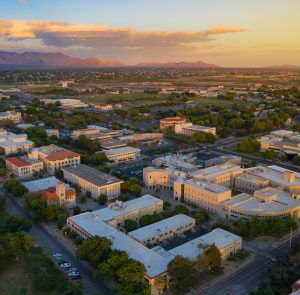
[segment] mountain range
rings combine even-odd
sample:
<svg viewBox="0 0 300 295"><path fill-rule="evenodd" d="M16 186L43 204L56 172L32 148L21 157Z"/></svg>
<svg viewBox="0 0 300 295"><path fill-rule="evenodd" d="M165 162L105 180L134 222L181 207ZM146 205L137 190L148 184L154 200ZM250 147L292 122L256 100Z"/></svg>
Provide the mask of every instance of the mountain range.
<svg viewBox="0 0 300 295"><path fill-rule="evenodd" d="M127 67L127 65L115 60L103 60L92 57L86 58L78 58L57 52L25 52L21 53L13 52L0 51L0 67L27 67L31 66L36 67L87 67L85 68L94 67ZM139 63L135 65L131 65L130 67L151 68L219 68L220 66L213 64L209 64L202 61L191 62L183 61L178 62L168 62L164 63L160 62L151 62ZM300 66L284 64L285 65L276 65L263 67L269 69L282 69L299 70Z"/></svg>
<svg viewBox="0 0 300 295"><path fill-rule="evenodd" d="M110 60L101 60L93 57L87 58L78 58L72 57L62 53L40 52L27 52L21 53L0 51L0 66L34 66L57 67L125 67L126 65L118 61ZM219 66L210 64L205 63L201 61L193 62L188 62L182 61L180 62L156 63L140 63L134 66L139 67L146 67L169 68L214 68Z"/></svg>
<svg viewBox="0 0 300 295"><path fill-rule="evenodd" d="M88 58L76 58L66 55L62 53L40 52L27 52L21 53L0 51L0 65L11 66L37 66L70 67L121 67L125 65L117 61L111 60L100 60L92 57Z"/></svg>

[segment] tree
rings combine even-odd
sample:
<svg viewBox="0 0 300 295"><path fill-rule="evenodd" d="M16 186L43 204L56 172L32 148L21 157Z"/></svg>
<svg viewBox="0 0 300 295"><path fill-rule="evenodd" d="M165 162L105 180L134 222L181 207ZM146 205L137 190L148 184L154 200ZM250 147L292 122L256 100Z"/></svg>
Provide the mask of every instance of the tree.
<svg viewBox="0 0 300 295"><path fill-rule="evenodd" d="M190 210L185 206L181 204L175 206L175 210L177 214L183 214L190 215Z"/></svg>
<svg viewBox="0 0 300 295"><path fill-rule="evenodd" d="M0 233L15 232L20 232L27 231L30 229L31 225L30 221L24 219L17 215L10 215L8 216L3 218L2 222L0 224Z"/></svg>
<svg viewBox="0 0 300 295"><path fill-rule="evenodd" d="M128 262L128 255L127 253L123 251L113 250L110 255L109 258L105 261L100 263L97 269L97 273L100 277L101 278L107 278L111 279L115 276L117 271L124 265Z"/></svg>
<svg viewBox="0 0 300 295"><path fill-rule="evenodd" d="M35 142L36 146L40 146L48 144L48 135L46 131L42 128L38 127L30 127L25 130L25 132L30 140L34 142Z"/></svg>
<svg viewBox="0 0 300 295"><path fill-rule="evenodd" d="M108 162L108 159L104 153L94 153L92 156L92 157L91 161L93 165L102 165Z"/></svg>
<svg viewBox="0 0 300 295"><path fill-rule="evenodd" d="M277 158L277 154L274 150L270 150L268 149L263 153L263 157L266 159L272 159Z"/></svg>
<svg viewBox="0 0 300 295"><path fill-rule="evenodd" d="M208 259L209 266L213 269L221 265L221 255L220 251L216 246L215 244L212 244L206 252L205 254L207 255Z"/></svg>
<svg viewBox="0 0 300 295"><path fill-rule="evenodd" d="M57 205L53 204L49 205L47 205L44 211L45 216L44 216L45 221L49 221L48 222L57 220L60 213L61 212L59 207Z"/></svg>
<svg viewBox="0 0 300 295"><path fill-rule="evenodd" d="M18 185L20 183L17 180L13 179L8 179L10 180L6 180L3 185L3 187L6 191L11 192L13 188L14 187Z"/></svg>
<svg viewBox="0 0 300 295"><path fill-rule="evenodd" d="M196 223L196 225L200 225L202 223L207 220L207 219L206 215L202 212L198 212L194 214L194 218Z"/></svg>
<svg viewBox="0 0 300 295"><path fill-rule="evenodd" d="M76 253L79 258L87 261L92 267L96 268L99 264L99 263L108 258L110 253L111 253L111 241L105 238L101 237L95 237L83 241L81 245L78 246Z"/></svg>
<svg viewBox="0 0 300 295"><path fill-rule="evenodd" d="M135 196L139 196L141 193L141 186L137 184L132 184L129 189L131 193Z"/></svg>
<svg viewBox="0 0 300 295"><path fill-rule="evenodd" d="M80 214L81 210L79 206L74 206L73 209L73 215L77 215Z"/></svg>
<svg viewBox="0 0 300 295"><path fill-rule="evenodd" d="M166 288L166 280L163 276L159 275L161 276L156 277L154 283L154 285L157 289L159 293L159 295L160 295L162 291Z"/></svg>
<svg viewBox="0 0 300 295"><path fill-rule="evenodd" d="M155 214L153 215L145 215L140 218L140 225L143 227L157 222L163 219L162 218L160 215L155 215Z"/></svg>
<svg viewBox="0 0 300 295"><path fill-rule="evenodd" d="M125 228L127 232L129 232L137 229L138 227L138 223L134 220L130 219L126 219L128 220L125 220Z"/></svg>
<svg viewBox="0 0 300 295"><path fill-rule="evenodd" d="M170 279L170 287L173 292L177 294L184 294L188 292L195 282L195 268L193 263L190 259L180 256L176 256L168 265L168 272Z"/></svg>
<svg viewBox="0 0 300 295"><path fill-rule="evenodd" d="M107 201L107 196L103 194L102 194L98 197L98 201L100 205L104 205Z"/></svg>
<svg viewBox="0 0 300 295"><path fill-rule="evenodd" d="M6 200L1 194L0 196L0 211L4 209L6 201Z"/></svg>
<svg viewBox="0 0 300 295"><path fill-rule="evenodd" d="M246 153L253 153L259 151L260 147L260 144L255 137L250 137L245 139L239 143L238 142L237 147L238 151Z"/></svg>

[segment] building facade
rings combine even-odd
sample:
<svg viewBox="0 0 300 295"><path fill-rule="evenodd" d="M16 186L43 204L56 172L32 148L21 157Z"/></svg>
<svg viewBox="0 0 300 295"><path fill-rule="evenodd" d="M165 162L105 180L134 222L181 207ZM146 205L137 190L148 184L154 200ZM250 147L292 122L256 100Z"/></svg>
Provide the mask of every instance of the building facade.
<svg viewBox="0 0 300 295"><path fill-rule="evenodd" d="M140 157L140 149L128 146L119 148L114 149L106 150L104 152L107 158L115 163L118 163L127 161L134 160Z"/></svg>
<svg viewBox="0 0 300 295"><path fill-rule="evenodd" d="M160 129L161 131L165 131L165 130L170 128L170 129L174 131L176 126L184 124L186 121L186 119L185 118L177 117L172 117L168 118L165 118L160 120Z"/></svg>
<svg viewBox="0 0 300 295"><path fill-rule="evenodd" d="M106 174L84 164L81 164L76 166L71 166L63 168L64 179L73 183L75 183L81 187L83 192L90 192L92 198L97 199L101 195L107 196L108 200L114 199L120 196L121 187L121 183L123 183L123 181L115 177Z"/></svg>

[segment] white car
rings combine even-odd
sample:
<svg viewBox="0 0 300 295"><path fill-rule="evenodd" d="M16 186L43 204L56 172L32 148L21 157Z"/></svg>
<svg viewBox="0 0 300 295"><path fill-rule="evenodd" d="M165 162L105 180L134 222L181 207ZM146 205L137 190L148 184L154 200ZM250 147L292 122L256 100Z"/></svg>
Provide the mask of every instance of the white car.
<svg viewBox="0 0 300 295"><path fill-rule="evenodd" d="M71 277L81 276L79 275L81 274L77 271L78 272L68 272L68 276Z"/></svg>
<svg viewBox="0 0 300 295"><path fill-rule="evenodd" d="M61 263L60 266L62 268L70 268L71 267L71 263L65 262L63 263Z"/></svg>
<svg viewBox="0 0 300 295"><path fill-rule="evenodd" d="M76 268L72 267L67 271L70 272L78 272L78 270Z"/></svg>

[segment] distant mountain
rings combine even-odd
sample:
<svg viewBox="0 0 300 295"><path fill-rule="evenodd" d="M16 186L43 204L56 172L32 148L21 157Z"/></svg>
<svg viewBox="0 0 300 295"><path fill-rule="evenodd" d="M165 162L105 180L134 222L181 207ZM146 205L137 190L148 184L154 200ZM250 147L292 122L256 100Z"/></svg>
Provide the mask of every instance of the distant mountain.
<svg viewBox="0 0 300 295"><path fill-rule="evenodd" d="M287 69L296 70L300 70L300 66L296 65L285 64L281 65L278 65L268 66L265 68L274 69Z"/></svg>
<svg viewBox="0 0 300 295"><path fill-rule="evenodd" d="M193 62L179 61L181 62L176 62L158 63L140 63L135 66L142 67L148 67L167 68L216 68L220 66L213 64L208 64L204 62L200 61Z"/></svg>
<svg viewBox="0 0 300 295"><path fill-rule="evenodd" d="M100 60L92 57L88 58L75 58L61 53L39 52L27 52L21 53L0 51L0 66L36 66L71 67L121 67L125 65L117 61L111 60Z"/></svg>

